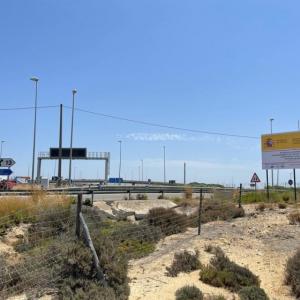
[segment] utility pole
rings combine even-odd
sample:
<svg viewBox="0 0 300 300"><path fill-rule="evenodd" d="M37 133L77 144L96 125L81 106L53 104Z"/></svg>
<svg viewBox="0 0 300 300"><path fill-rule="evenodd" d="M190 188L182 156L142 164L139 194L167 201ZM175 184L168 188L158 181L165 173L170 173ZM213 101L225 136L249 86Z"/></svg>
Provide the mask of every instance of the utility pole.
<svg viewBox="0 0 300 300"><path fill-rule="evenodd" d="M37 101L38 87L38 83L39 79L37 77L33 77L29 79L35 83L35 96L34 113L34 120L33 137L33 146L32 163L32 176L31 181L32 185L34 184L35 180L34 175L35 177L35 157L36 139L36 127L37 109Z"/></svg>
<svg viewBox="0 0 300 300"><path fill-rule="evenodd" d="M165 146L163 146L163 150L164 160L164 183L166 183L166 159L165 150Z"/></svg>
<svg viewBox="0 0 300 300"><path fill-rule="evenodd" d="M271 179L272 189L274 186L274 176L273 167L271 170ZM270 124L271 136L273 133L273 129L272 125L273 125L274 118L270 118Z"/></svg>
<svg viewBox="0 0 300 300"><path fill-rule="evenodd" d="M3 139L1 142L0 156L0 158L2 158L3 150L3 145L5 142Z"/></svg>
<svg viewBox="0 0 300 300"><path fill-rule="evenodd" d="M143 168L144 170L143 165L143 158L141 161L141 181L144 181L143 174L143 170L144 172Z"/></svg>
<svg viewBox="0 0 300 300"><path fill-rule="evenodd" d="M118 141L119 145L119 184L121 184L120 177L121 179L121 170L122 154L122 141L120 140Z"/></svg>
<svg viewBox="0 0 300 300"><path fill-rule="evenodd" d="M184 162L184 186L186 183L186 162Z"/></svg>
<svg viewBox="0 0 300 300"><path fill-rule="evenodd" d="M73 132L74 114L74 109L75 99L75 95L77 92L76 88L75 90L74 88L72 91L72 111L71 126L70 143L70 153L69 170L69 185L71 185L72 170L72 166L73 150Z"/></svg>
<svg viewBox="0 0 300 300"><path fill-rule="evenodd" d="M61 176L62 166L62 131L63 113L63 106L64 105L60 104L60 118L59 135L59 151L58 168L58 180L57 185L60 186L61 186L62 174Z"/></svg>

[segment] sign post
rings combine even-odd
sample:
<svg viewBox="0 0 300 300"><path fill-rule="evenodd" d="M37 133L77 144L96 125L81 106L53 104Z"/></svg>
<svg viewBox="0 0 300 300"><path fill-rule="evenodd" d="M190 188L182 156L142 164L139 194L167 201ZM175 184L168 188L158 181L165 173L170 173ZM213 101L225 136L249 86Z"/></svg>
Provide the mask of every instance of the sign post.
<svg viewBox="0 0 300 300"><path fill-rule="evenodd" d="M267 170L270 169L293 169L294 177L294 198L297 202L296 168L300 168L300 130L291 132L261 135L262 161L262 168Z"/></svg>
<svg viewBox="0 0 300 300"><path fill-rule="evenodd" d="M296 179L296 171L294 167L293 171L294 181L294 199L296 203L297 201L297 194Z"/></svg>
<svg viewBox="0 0 300 300"><path fill-rule="evenodd" d="M261 182L257 174L255 173L254 173L251 179L251 183L254 183L255 191L255 202L256 200L256 195L257 183L260 183Z"/></svg>

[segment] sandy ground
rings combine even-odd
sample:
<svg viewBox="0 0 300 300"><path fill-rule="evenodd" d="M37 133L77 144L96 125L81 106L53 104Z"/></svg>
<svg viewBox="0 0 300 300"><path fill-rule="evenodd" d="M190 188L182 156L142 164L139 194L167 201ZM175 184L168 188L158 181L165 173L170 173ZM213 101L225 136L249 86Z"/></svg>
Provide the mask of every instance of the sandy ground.
<svg viewBox="0 0 300 300"><path fill-rule="evenodd" d="M279 210L279 209L256 212L252 204L245 208L248 216L229 222L218 221L203 225L201 235L197 237L197 229L190 229L185 233L171 236L160 242L155 252L148 257L130 262L129 276L131 280L130 286L131 290L130 300L148 300L155 299L174 300L175 290L187 284L195 284L205 295L224 295L226 299L238 299L237 296L223 289L212 287L203 283L199 279L199 270L188 274L180 274L175 278L165 276L166 266L170 266L175 252L182 250L193 250L198 249L200 253L200 260L203 264L207 264L212 256L204 251L205 245L211 244L215 246L220 246L230 259L239 264L248 268L260 278L262 287L267 293L271 299L282 300L296 299L290 294L290 288L284 284L284 272L286 261L300 245L300 225L289 225L286 215L290 209Z"/></svg>

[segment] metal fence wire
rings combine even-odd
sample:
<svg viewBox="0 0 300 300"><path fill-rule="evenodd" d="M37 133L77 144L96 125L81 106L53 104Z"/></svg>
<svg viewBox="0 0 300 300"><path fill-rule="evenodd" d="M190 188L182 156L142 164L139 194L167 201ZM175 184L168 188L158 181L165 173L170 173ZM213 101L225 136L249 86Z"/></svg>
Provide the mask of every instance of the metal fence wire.
<svg viewBox="0 0 300 300"><path fill-rule="evenodd" d="M128 221L128 215L111 216L95 207L83 205L83 193L78 194L76 203L51 209L33 209L31 215L25 214L26 210L17 211L20 216L24 215L24 219L20 218L20 224L26 224L23 236L18 238L10 249L12 254L0 255L0 298L5 299L24 294L31 299L35 299L50 289L53 293L57 293L57 284L61 281L63 274L62 263L66 258L66 248L72 243L83 243L91 255L91 263L96 271L99 283L107 287L109 279L106 271L101 264L102 254L95 244L107 240L115 246L117 250L129 260L138 258L138 252L132 252L135 246L152 248L166 237L186 232L186 235L177 238L165 248L165 254L188 243L202 233L201 224L215 217L211 215L212 204L216 206L221 220L224 216L224 210L222 204L237 207L241 197L241 189L216 189L210 191L199 189L190 200L191 209L185 210L186 202L180 203L172 209L159 209L153 214L149 213L138 221ZM6 226L4 234L0 241L6 238L13 226L17 224L14 219L16 212L12 212L8 216L0 217L0 228ZM150 262L158 258L155 252L144 262ZM161 250L157 255L162 255Z"/></svg>

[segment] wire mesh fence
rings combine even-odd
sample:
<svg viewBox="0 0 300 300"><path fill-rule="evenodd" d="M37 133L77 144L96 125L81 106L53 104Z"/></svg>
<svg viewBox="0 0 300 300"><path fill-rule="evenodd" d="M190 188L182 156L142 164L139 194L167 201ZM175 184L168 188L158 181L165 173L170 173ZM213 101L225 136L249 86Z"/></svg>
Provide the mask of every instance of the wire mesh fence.
<svg viewBox="0 0 300 300"><path fill-rule="evenodd" d="M128 286L127 269L135 260L143 259L143 265L147 273L147 266L159 259L160 255L168 255L179 249L186 248L191 242L199 237L201 224L221 220L230 220L244 215L243 209L239 208L239 204L248 197L249 193L238 189L212 189L208 191L199 189L199 193L195 193L191 196L186 192L181 198L176 200L171 208L155 207L151 209L141 217L135 219L135 214L130 215L123 212L119 213L108 213L96 207L83 205L78 213L78 206L74 199L67 197L58 198L50 203L45 204L40 201L30 203L15 210L11 208L2 211L0 215L0 226L2 233L0 240L0 250L2 245L6 247L7 251L0 251L0 297L4 299L25 293L29 299L35 299L46 293L53 293L57 295L72 295L76 290L76 284L87 286L86 281L95 283L98 288L113 289L116 297L123 292L125 300L128 295ZM103 275L104 281L98 280L93 251L83 230L82 221L78 237L77 219L80 213L83 218ZM73 286L71 293L65 286ZM14 232L15 228L20 228L21 232ZM164 240L168 241L163 248L159 246L164 244ZM158 271L161 277L162 271ZM146 276L142 276L146 281Z"/></svg>

